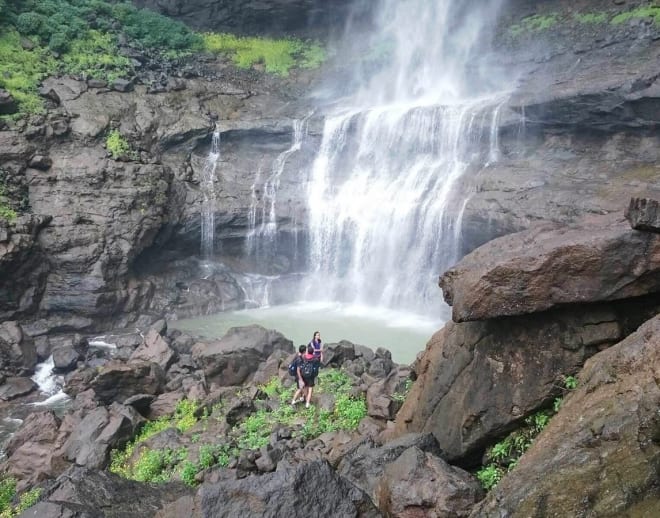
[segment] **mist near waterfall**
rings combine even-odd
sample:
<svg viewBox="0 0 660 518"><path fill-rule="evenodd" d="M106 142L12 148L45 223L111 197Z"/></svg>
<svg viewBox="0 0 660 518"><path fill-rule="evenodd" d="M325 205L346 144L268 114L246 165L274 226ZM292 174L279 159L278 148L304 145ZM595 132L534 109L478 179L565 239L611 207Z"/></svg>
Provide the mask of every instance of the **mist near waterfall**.
<svg viewBox="0 0 660 518"><path fill-rule="evenodd" d="M498 124L500 110L511 88L512 77L492 68L486 58L502 1L382 0L373 11L376 15L371 27L349 23L337 51L350 64L350 74L335 84L335 92L325 90L327 105L321 144L307 182L310 242L309 254L310 269L301 298L397 309L429 315L441 315L444 305L437 283L438 275L460 258L461 216L469 195L461 179L488 166L498 159Z"/></svg>

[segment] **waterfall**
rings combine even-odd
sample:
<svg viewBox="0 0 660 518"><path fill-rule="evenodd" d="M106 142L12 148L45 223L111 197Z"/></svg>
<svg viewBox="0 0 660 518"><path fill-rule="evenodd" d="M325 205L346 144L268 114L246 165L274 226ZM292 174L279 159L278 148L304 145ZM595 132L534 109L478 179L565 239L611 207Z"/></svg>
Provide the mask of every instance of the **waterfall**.
<svg viewBox="0 0 660 518"><path fill-rule="evenodd" d="M203 195L200 219L201 219L201 251L203 259L211 259L214 253L214 227L215 193L216 169L220 154L220 132L217 125L212 136L212 142L211 147L203 168L200 185Z"/></svg>
<svg viewBox="0 0 660 518"><path fill-rule="evenodd" d="M269 260L276 251L277 227L277 198L281 177L289 157L301 149L307 123L307 118L300 120L292 120L292 141L290 147L278 155L273 162L269 176L262 183L262 171L258 170L251 188L251 205L248 218L249 228L246 243L246 252L260 260ZM263 193L260 198L259 192Z"/></svg>
<svg viewBox="0 0 660 518"><path fill-rule="evenodd" d="M437 314L443 304L437 284L438 275L459 258L462 215L466 207L466 193L462 192L462 178L495 163L500 156L498 127L501 108L507 97L508 84L479 59L499 8L500 0L454 2L447 0L382 0L374 33L368 39L372 48L388 49L386 63L376 73L366 74L362 68L356 71L358 90L326 116L320 148L309 177L308 190L311 271L305 287L305 299L339 301Z"/></svg>

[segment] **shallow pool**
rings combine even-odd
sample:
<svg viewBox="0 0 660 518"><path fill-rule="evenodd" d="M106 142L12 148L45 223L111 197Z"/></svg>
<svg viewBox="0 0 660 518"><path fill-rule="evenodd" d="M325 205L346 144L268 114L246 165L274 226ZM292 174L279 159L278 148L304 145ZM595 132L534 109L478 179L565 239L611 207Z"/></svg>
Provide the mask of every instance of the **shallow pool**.
<svg viewBox="0 0 660 518"><path fill-rule="evenodd" d="M202 317L168 322L171 327L189 331L210 338L222 337L230 327L257 324L267 328L278 330L297 345L309 343L315 330L319 330L325 343L337 342L343 339L373 348L384 347L391 351L394 361L404 364L412 363L418 353L424 349L426 343L434 332L441 328L448 317L449 312L436 319L384 309L361 306L314 302L316 303L299 303L277 306L228 312Z"/></svg>

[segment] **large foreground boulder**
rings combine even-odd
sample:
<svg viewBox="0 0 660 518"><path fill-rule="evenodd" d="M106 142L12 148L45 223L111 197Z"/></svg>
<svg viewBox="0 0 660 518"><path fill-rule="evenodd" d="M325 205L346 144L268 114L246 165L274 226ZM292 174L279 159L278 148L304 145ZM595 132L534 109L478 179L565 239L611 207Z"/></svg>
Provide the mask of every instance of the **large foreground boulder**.
<svg viewBox="0 0 660 518"><path fill-rule="evenodd" d="M46 498L21 514L22 518L150 518L165 505L192 491L189 487L182 483L147 484L127 480L107 472L101 472L79 467L72 467L60 476L49 489Z"/></svg>
<svg viewBox="0 0 660 518"><path fill-rule="evenodd" d="M516 468L504 478L472 515L473 517L586 516L610 517L631 516L647 517L660 516L660 413L660 388L658 383L660 370L660 314L622 342L589 360L579 378L580 386L563 403L561 409L519 461Z"/></svg>
<svg viewBox="0 0 660 518"><path fill-rule="evenodd" d="M87 368L73 372L67 379L64 389L67 394L74 396L88 389L92 389L98 401L104 404L109 404L115 401L123 403L126 399L139 394L145 394L154 395L162 392L165 384L165 374L163 370L157 363L140 361L125 363L118 361L111 361L99 369Z"/></svg>
<svg viewBox="0 0 660 518"><path fill-rule="evenodd" d="M624 302L575 307L524 316L480 322L450 323L432 337L416 369L418 377L396 418L396 433L432 432L438 440L447 460L469 464L478 460L483 449L513 429L520 420L551 401L559 393L563 377L576 374L587 359L601 348L613 345L632 332L644 320L657 313L658 303L657 296Z"/></svg>
<svg viewBox="0 0 660 518"><path fill-rule="evenodd" d="M453 321L461 322L538 312L569 303L581 303L614 300L640 296L660 291L660 234L632 230L626 220L618 216L598 217L583 226L550 230L546 227L526 231L493 240L468 255L441 277L440 284L447 302L452 306Z"/></svg>
<svg viewBox="0 0 660 518"><path fill-rule="evenodd" d="M378 501L378 487L386 466L397 459L405 451L412 448L435 455L441 455L437 440L430 434L419 434L411 433L398 438L381 446L375 444L373 440L367 439L358 443L344 455L337 468L338 473L367 493L374 501Z"/></svg>
<svg viewBox="0 0 660 518"><path fill-rule="evenodd" d="M257 325L232 328L219 340L210 343L200 342L194 345L192 351L193 358L203 369L208 382L213 382L220 386L239 385L256 372L262 362L268 358L275 350L281 350L293 354L293 343L276 330L269 330Z"/></svg>
<svg viewBox="0 0 660 518"><path fill-rule="evenodd" d="M472 509L483 497L483 491L478 481L471 475L462 469L451 466L440 458L415 447L412 447L405 451L394 461L386 466L378 488L378 506L388 517L415 518L427 518L444 517L448 518L467 517Z"/></svg>
<svg viewBox="0 0 660 518"><path fill-rule="evenodd" d="M314 461L294 466L281 463L276 472L257 476L253 475L243 479L222 481L216 484L203 484L195 497L184 497L157 514L156 518L179 518L183 516L190 518L214 517L269 518L289 517L294 518L303 518L327 516L363 518L374 518L382 516L365 493L337 474L326 461Z"/></svg>

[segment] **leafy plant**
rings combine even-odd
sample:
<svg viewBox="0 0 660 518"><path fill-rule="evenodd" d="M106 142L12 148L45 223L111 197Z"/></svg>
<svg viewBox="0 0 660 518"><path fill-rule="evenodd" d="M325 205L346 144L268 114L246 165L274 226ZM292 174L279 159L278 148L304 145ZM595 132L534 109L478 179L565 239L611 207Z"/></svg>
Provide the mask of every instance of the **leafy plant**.
<svg viewBox="0 0 660 518"><path fill-rule="evenodd" d="M392 395L392 399L399 402L404 402L412 386L413 382L409 377L405 382L402 390L396 392Z"/></svg>
<svg viewBox="0 0 660 518"><path fill-rule="evenodd" d="M6 191L4 185L0 182L0 218L10 222L14 220L17 216L16 212L9 204L6 195Z"/></svg>
<svg viewBox="0 0 660 518"><path fill-rule="evenodd" d="M110 153L113 159L116 159L124 157L130 157L134 158L135 154L130 144L121 134L119 130L113 129L108 134L106 138L106 148Z"/></svg>
<svg viewBox="0 0 660 518"><path fill-rule="evenodd" d="M578 384L578 380L573 376L568 375L570 376L565 376L563 381L564 385L567 390L573 390L577 388Z"/></svg>
<svg viewBox="0 0 660 518"><path fill-rule="evenodd" d="M41 113L43 109L43 101L37 90L37 85L42 79L56 70L56 61L43 49L38 47L32 50L25 50L20 43L20 36L15 30L4 30L0 35L0 87L8 91L17 103L21 113Z"/></svg>
<svg viewBox="0 0 660 518"><path fill-rule="evenodd" d="M489 465L483 468L476 473L477 478L487 492L499 483L504 474L504 470L501 468L493 464L489 464Z"/></svg>
<svg viewBox="0 0 660 518"><path fill-rule="evenodd" d="M90 30L81 37L73 40L70 44L69 49L62 57L63 66L67 73L88 78L102 79L112 81L118 78L127 77L132 70L131 62L127 57L120 55L116 45L116 41L113 35L94 30Z"/></svg>
<svg viewBox="0 0 660 518"><path fill-rule="evenodd" d="M656 25L660 25L660 6L653 5L647 6L639 7L630 11L618 14L609 22L614 25L619 25L633 19L649 18L653 20Z"/></svg>

